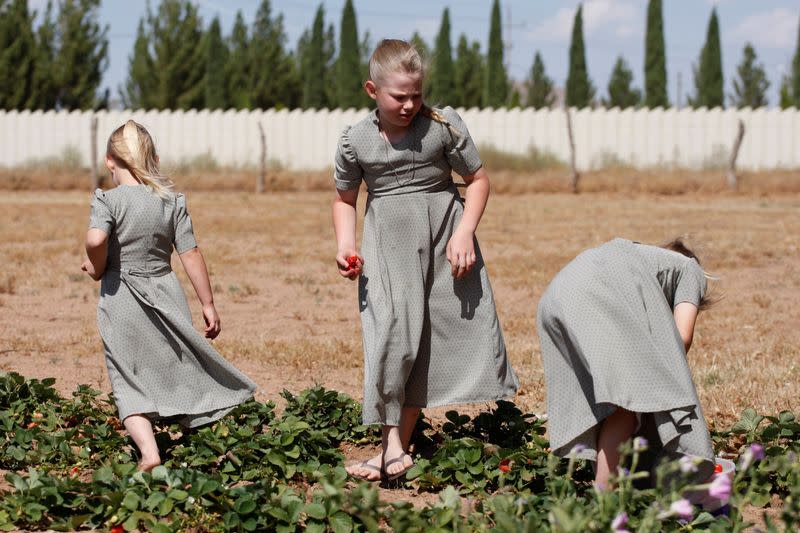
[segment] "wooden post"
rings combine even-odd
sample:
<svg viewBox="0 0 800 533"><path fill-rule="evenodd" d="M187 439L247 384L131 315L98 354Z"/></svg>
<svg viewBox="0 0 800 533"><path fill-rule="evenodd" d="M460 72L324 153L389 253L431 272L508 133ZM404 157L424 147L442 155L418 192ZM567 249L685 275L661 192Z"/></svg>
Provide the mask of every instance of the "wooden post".
<svg viewBox="0 0 800 533"><path fill-rule="evenodd" d="M265 132L260 121L257 123L260 135L261 152L260 157L260 168L256 186L256 193L263 193L265 189L266 171L266 165L267 157Z"/></svg>
<svg viewBox="0 0 800 533"><path fill-rule="evenodd" d="M738 154L745 131L745 127L743 122L740 118L738 121L738 130L732 150L727 173L727 181L730 188L734 189L738 189L738 179L735 168Z"/></svg>
<svg viewBox="0 0 800 533"><path fill-rule="evenodd" d="M99 180L98 171L97 136L98 120L96 115L92 115L90 123L90 164L91 190L93 191L98 188L100 184Z"/></svg>
<svg viewBox="0 0 800 533"><path fill-rule="evenodd" d="M575 146L570 112L568 106L564 107L566 116L567 128L569 141L570 151L571 184L571 189L573 193L578 194L578 185L580 177L576 169L575 156Z"/></svg>

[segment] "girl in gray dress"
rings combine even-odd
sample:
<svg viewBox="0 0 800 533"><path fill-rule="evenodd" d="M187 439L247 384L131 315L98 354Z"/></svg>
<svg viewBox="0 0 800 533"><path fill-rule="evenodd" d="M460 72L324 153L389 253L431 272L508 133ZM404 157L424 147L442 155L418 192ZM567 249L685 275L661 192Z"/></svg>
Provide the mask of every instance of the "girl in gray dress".
<svg viewBox="0 0 800 533"><path fill-rule="evenodd" d="M451 107L438 110L426 106L422 101L423 65L417 50L402 40L382 40L371 57L366 91L376 102L378 109L342 133L335 158L336 195L333 204L333 219L338 249L336 259L341 276L359 280L359 302L365 356L363 422L383 424L382 453L347 470L355 477L377 481L383 473L392 480L412 467L412 458L406 453L412 430L422 407L495 400L514 395L519 383L509 364L486 271L475 234L489 194L489 180L465 124ZM362 180L366 183L368 196L360 254L356 247L356 201ZM466 183L466 202L460 196L452 180L452 170L461 175Z"/></svg>
<svg viewBox="0 0 800 533"><path fill-rule="evenodd" d="M657 458L673 458L683 455L696 459L699 465L698 477L706 477L713 472L713 453L708 431L685 356L691 344L698 310L708 307L706 277L696 256L679 239L661 248L620 239L614 240L581 253L558 273L543 294L538 307L537 320L547 390L548 430L553 453L563 457L571 454L597 462L595 484L604 488L619 464L619 445L636 435L643 435Z"/></svg>
<svg viewBox="0 0 800 533"><path fill-rule="evenodd" d="M253 395L256 385L217 353L193 326L187 301L169 262L174 246L202 305L205 337L212 339L220 333L220 321L215 306L204 259L196 244L184 196L171 191L172 182L160 174L156 152L151 137L142 125L130 120L113 132L108 142L106 164L116 188L105 192L98 189L94 195L86 246L88 257L81 267L93 280L102 280L97 312L97 322L103 342L110 380L121 420L140 451L139 469L148 471L161 463L153 431L152 418L176 417L183 426L190 428L213 422Z"/></svg>

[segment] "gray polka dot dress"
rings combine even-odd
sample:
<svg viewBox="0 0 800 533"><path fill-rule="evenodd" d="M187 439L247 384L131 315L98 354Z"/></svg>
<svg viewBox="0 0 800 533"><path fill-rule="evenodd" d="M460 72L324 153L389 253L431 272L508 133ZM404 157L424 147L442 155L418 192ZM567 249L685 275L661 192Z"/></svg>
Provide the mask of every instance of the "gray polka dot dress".
<svg viewBox="0 0 800 533"><path fill-rule="evenodd" d="M639 431L661 455L685 454L702 459L701 467L710 475L713 455L709 434L687 362L684 346L673 317L673 308L680 302L699 304L706 290L704 273L697 262L679 253L622 239L616 239L580 254L555 276L540 300L537 318L546 383L549 433L553 453L565 457L578 443L585 448L578 456L595 461L598 424L619 406L640 414Z"/></svg>
<svg viewBox="0 0 800 533"><path fill-rule="evenodd" d="M139 413L151 418L174 417L185 427L195 427L214 421L253 395L256 385L222 357L193 326L189 306L180 284L170 266L170 259L173 246L179 254L194 248L196 244L184 196L180 194L170 194L163 200L148 187L140 186L119 186L107 192L96 190L92 203L90 227L101 229L109 235L107 267L102 280L97 311L97 323L103 342L110 380L121 419Z"/></svg>
<svg viewBox="0 0 800 533"><path fill-rule="evenodd" d="M363 422L398 425L402 406L427 407L502 399L514 395L519 383L509 363L487 273L479 247L475 242L477 263L466 279L454 280L445 249L463 213L463 202L452 180L451 170L463 176L472 174L483 166L465 124L451 107L439 111L455 129L418 114L402 140L390 144L379 133L377 111L342 132L335 159L335 184L340 191L356 188L364 180L368 194L361 249L365 262L359 281L359 299L365 357Z"/></svg>

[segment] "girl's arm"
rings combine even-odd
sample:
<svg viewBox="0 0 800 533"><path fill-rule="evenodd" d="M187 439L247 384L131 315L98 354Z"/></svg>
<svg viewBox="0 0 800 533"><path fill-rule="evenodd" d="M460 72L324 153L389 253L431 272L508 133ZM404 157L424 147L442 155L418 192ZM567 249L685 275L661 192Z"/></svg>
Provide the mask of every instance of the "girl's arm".
<svg viewBox="0 0 800 533"><path fill-rule="evenodd" d="M221 330L221 322L214 304L213 295L206 265L202 254L199 248L196 247L178 255L186 272L202 305L202 310L206 326L204 329L205 337L213 339L218 336Z"/></svg>
<svg viewBox="0 0 800 533"><path fill-rule="evenodd" d="M466 277L473 267L477 259L474 248L474 234L482 216L489 197L490 188L488 175L482 166L474 174L462 177L466 184L465 204L464 213L447 246L447 258L451 265L453 277L459 279Z"/></svg>
<svg viewBox="0 0 800 533"><path fill-rule="evenodd" d="M359 187L347 190L336 190L332 208L334 230L337 243L336 261L340 275L353 280L358 276L362 268L364 260L358 253L356 247L356 217L357 213L356 204L359 192ZM357 267L351 268L348 264L348 257L356 256L358 260Z"/></svg>
<svg viewBox="0 0 800 533"><path fill-rule="evenodd" d="M88 258L81 266L81 269L86 272L92 279L96 281L101 279L106 268L108 248L108 234L103 230L96 228L90 228L87 233L85 246Z"/></svg>
<svg viewBox="0 0 800 533"><path fill-rule="evenodd" d="M698 312L698 307L690 302L682 302L675 306L673 313L677 328L683 341L687 354L692 343L694 329Z"/></svg>

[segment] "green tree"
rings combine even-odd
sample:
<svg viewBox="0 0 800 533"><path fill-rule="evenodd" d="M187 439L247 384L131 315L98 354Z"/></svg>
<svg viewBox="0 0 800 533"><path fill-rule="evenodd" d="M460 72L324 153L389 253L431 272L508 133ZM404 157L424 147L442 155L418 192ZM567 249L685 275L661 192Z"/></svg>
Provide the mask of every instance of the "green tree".
<svg viewBox="0 0 800 533"><path fill-rule="evenodd" d="M301 87L294 61L285 48L286 39L282 15L272 17L270 0L262 0L254 21L249 48L249 61L247 71L251 78L249 100L251 106L264 109L273 108L294 108L300 104Z"/></svg>
<svg viewBox="0 0 800 533"><path fill-rule="evenodd" d="M530 73L526 82L527 97L526 102L527 106L536 109L551 107L555 101L554 86L553 80L547 76L544 63L538 50L535 54L534 59Z"/></svg>
<svg viewBox="0 0 800 533"><path fill-rule="evenodd" d="M501 17L499 0L493 0L491 15L487 54L484 99L483 106L496 108L504 106L507 102L509 88L509 84L503 58L503 44L501 28Z"/></svg>
<svg viewBox="0 0 800 533"><path fill-rule="evenodd" d="M791 94L794 106L795 107L800 109L800 24L798 24L798 34L796 48L792 63L791 76Z"/></svg>
<svg viewBox="0 0 800 533"><path fill-rule="evenodd" d="M327 106L327 98L325 82L326 76L326 69L324 7L321 3L316 12L310 36L304 48L302 61L303 69L303 79L302 108L312 108L321 109Z"/></svg>
<svg viewBox="0 0 800 533"><path fill-rule="evenodd" d="M645 42L645 63L644 67L645 75L645 105L650 108L659 107L669 107L667 92L667 80L665 46L663 27L662 0L648 0L647 24Z"/></svg>
<svg viewBox="0 0 800 533"><path fill-rule="evenodd" d="M205 91L205 109L227 109L228 104L225 75L225 70L228 58L228 49L222 37L219 18L215 16L205 36L205 77L204 81Z"/></svg>
<svg viewBox="0 0 800 533"><path fill-rule="evenodd" d="M8 110L15 109L19 110L32 107L31 94L35 68L36 50L36 44L32 26L32 16L28 9L28 0L13 0L9 2L0 0L0 108Z"/></svg>
<svg viewBox="0 0 800 533"><path fill-rule="evenodd" d="M767 106L767 98L766 93L770 85L763 64L758 64L756 52L752 45L749 42L745 44L743 51L743 58L737 69L738 79L733 80L733 93L729 96L733 105L739 108L746 107L756 108Z"/></svg>
<svg viewBox="0 0 800 533"><path fill-rule="evenodd" d="M724 107L724 84L719 27L717 13L714 7L710 17L707 29L706 40L700 53L699 64L694 69L695 96L689 99L689 104L694 107L705 107L709 108Z"/></svg>
<svg viewBox="0 0 800 533"><path fill-rule="evenodd" d="M251 107L251 85L250 44L247 27L241 12L237 11L235 22L228 40L229 55L225 70L227 83L227 92L230 105L236 109L246 109Z"/></svg>
<svg viewBox="0 0 800 533"><path fill-rule="evenodd" d="M633 73L622 56L619 56L616 62L609 81L608 88L608 100L604 100L603 104L607 107L614 107L625 108L637 106L641 101L641 91L632 87Z"/></svg>
<svg viewBox="0 0 800 533"><path fill-rule="evenodd" d="M485 68L484 59L480 49L480 43L476 41L469 43L465 34L462 33L459 38L454 67L454 97L451 105L457 107L472 108L481 106L484 82Z"/></svg>
<svg viewBox="0 0 800 533"><path fill-rule="evenodd" d="M431 76L431 90L428 97L430 101L435 104L450 104L453 100L455 89L454 67L450 37L450 22L449 9L445 8L443 12L440 28L435 43Z"/></svg>
<svg viewBox="0 0 800 533"><path fill-rule="evenodd" d="M55 61L56 47L56 28L53 18L53 3L49 0L36 33L36 46L34 70L31 90L30 107L34 109L53 109L57 105L59 89L57 80L55 76L56 65Z"/></svg>
<svg viewBox="0 0 800 533"><path fill-rule="evenodd" d="M569 65L566 86L566 106L582 108L591 105L595 90L588 74L586 62L582 26L582 4L577 9L574 19L569 54Z"/></svg>
<svg viewBox="0 0 800 533"><path fill-rule="evenodd" d="M58 106L68 109L87 109L96 107L99 103L97 92L102 80L102 76L108 65L108 26L101 27L98 21L99 17L100 0L61 0L57 20L59 46L56 55L57 78L59 89Z"/></svg>
<svg viewBox="0 0 800 533"><path fill-rule="evenodd" d="M423 95L426 99L431 92L433 75L432 68L431 51L429 46L416 30L408 42L417 50L422 60L425 70L425 79L423 83Z"/></svg>
<svg viewBox="0 0 800 533"><path fill-rule="evenodd" d="M779 104L782 109L786 109L791 107L794 105L791 92L791 80L788 75L784 75L781 82L779 98Z"/></svg>
<svg viewBox="0 0 800 533"><path fill-rule="evenodd" d="M203 107L205 99L205 60L202 24L197 7L188 0L162 0L155 14L148 10L138 29L133 54L129 59L129 70L123 100L137 107L152 109L198 109Z"/></svg>
<svg viewBox="0 0 800 533"><path fill-rule="evenodd" d="M338 107L343 109L360 107L366 104L365 100L366 96L362 87L364 70L357 28L356 16L352 0L346 0L342 13L340 29L339 53L336 62L336 75L337 81L335 85L337 93L336 100Z"/></svg>

